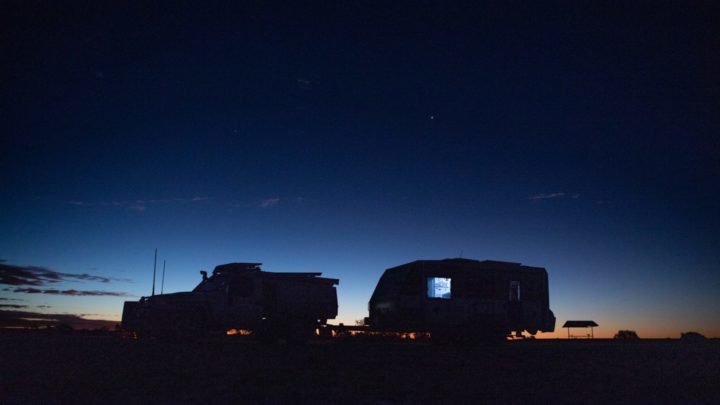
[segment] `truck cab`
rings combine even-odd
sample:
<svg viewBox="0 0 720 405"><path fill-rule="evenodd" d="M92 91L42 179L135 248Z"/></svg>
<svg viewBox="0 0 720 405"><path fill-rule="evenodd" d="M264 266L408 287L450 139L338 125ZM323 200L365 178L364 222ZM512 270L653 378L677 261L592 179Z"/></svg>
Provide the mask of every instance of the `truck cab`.
<svg viewBox="0 0 720 405"><path fill-rule="evenodd" d="M340 280L320 277L322 273L279 273L262 271L259 263L231 263L217 266L209 277L203 270L201 282L191 291L145 297L136 302L125 302L122 325L126 330L145 335L180 335L185 334L222 333L231 329L244 329L267 335L285 335L299 333L307 334L336 316L338 311L336 287Z"/></svg>

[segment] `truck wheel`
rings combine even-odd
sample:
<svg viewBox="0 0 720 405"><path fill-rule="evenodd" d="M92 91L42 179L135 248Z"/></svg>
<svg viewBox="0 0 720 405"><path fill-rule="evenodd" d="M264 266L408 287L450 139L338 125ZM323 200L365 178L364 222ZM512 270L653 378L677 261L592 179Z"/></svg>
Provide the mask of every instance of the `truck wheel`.
<svg viewBox="0 0 720 405"><path fill-rule="evenodd" d="M315 336L315 330L317 327L316 323L303 322L301 323L295 323L291 325L288 331L287 338L288 343L295 344L305 344L311 339Z"/></svg>
<svg viewBox="0 0 720 405"><path fill-rule="evenodd" d="M261 342L270 344L271 343L275 343L279 337L279 333L277 325L272 320L266 319L261 322L253 331L253 336Z"/></svg>

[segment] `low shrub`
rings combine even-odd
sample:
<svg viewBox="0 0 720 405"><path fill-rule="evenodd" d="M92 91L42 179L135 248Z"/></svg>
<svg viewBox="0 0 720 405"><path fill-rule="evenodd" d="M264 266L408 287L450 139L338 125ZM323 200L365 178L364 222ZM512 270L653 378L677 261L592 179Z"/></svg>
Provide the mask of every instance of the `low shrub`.
<svg viewBox="0 0 720 405"><path fill-rule="evenodd" d="M635 331L631 330L620 330L616 333L614 337L615 339L624 340L637 340L640 338L639 337Z"/></svg>

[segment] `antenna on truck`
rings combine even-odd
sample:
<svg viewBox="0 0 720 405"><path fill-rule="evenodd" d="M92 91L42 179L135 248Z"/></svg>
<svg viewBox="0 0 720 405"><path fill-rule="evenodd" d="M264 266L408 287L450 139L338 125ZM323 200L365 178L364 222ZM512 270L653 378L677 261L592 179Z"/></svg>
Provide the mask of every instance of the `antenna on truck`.
<svg viewBox="0 0 720 405"><path fill-rule="evenodd" d="M162 274L161 289L161 293L159 294L163 295L164 287L164 280L166 264L166 260L163 260L163 270Z"/></svg>
<svg viewBox="0 0 720 405"><path fill-rule="evenodd" d="M153 271L153 275L152 294L150 295L154 296L155 294L155 287L156 271L157 253L157 248L155 248L154 262Z"/></svg>

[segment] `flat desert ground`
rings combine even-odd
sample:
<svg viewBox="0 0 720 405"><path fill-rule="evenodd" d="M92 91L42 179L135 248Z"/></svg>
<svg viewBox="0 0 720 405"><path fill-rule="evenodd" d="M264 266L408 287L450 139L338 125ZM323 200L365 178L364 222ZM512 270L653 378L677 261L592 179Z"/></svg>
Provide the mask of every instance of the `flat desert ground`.
<svg viewBox="0 0 720 405"><path fill-rule="evenodd" d="M111 336L63 335L47 333L0 333L0 404L55 403L209 403L256 402L386 403L489 402L596 403L619 402L664 403L720 403L720 340L691 343L674 340L645 340L629 343L606 340L582 341L554 340L515 341L480 346L440 345L425 342L348 340L314 341L304 345L268 344L245 338L228 337L191 342L138 341Z"/></svg>

